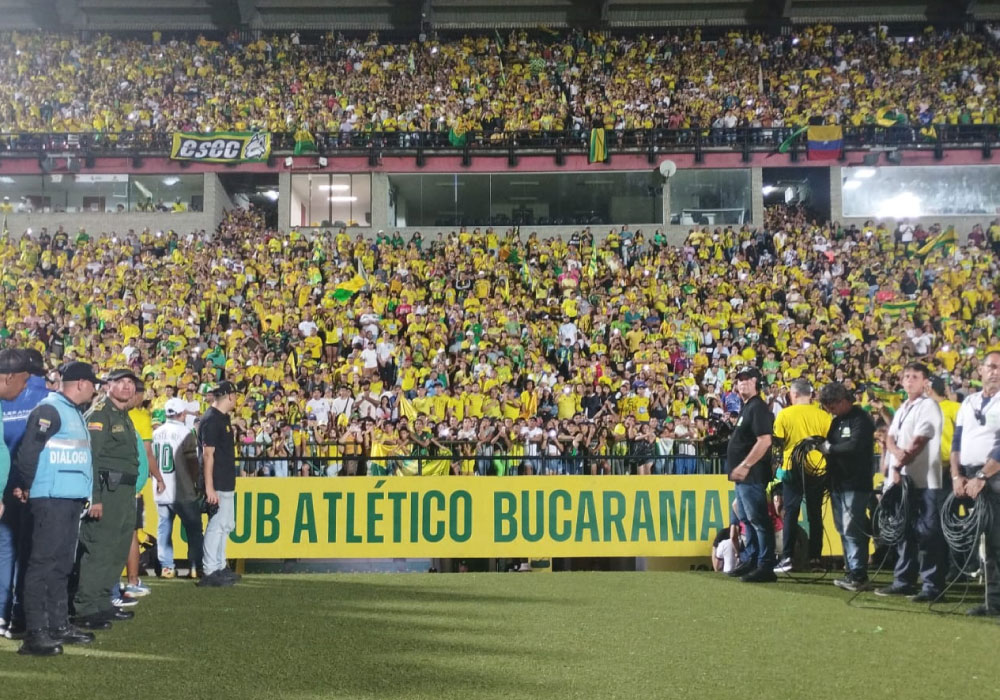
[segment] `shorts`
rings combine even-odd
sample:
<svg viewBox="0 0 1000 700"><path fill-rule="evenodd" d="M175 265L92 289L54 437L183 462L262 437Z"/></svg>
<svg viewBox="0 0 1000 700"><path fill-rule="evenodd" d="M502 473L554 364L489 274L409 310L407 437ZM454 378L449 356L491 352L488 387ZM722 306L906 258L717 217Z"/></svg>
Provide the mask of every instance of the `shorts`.
<svg viewBox="0 0 1000 700"><path fill-rule="evenodd" d="M135 530L142 530L144 526L144 503L143 498L140 494L136 499L136 523Z"/></svg>

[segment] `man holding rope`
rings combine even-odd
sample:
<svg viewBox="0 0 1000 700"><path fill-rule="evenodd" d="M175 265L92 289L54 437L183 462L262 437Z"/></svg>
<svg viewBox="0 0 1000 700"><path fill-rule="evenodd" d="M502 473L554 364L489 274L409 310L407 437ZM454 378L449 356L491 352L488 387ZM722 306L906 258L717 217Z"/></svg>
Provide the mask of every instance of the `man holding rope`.
<svg viewBox="0 0 1000 700"><path fill-rule="evenodd" d="M967 397L958 411L950 461L953 490L956 498L969 498L977 501L976 506L988 509L984 532L986 541L985 578L986 587L984 603L969 610L967 614L974 616L1000 616L1000 494L1000 445L997 438L1000 433L1000 351L987 353L979 368L983 389ZM969 542L969 550L974 551L979 542Z"/></svg>

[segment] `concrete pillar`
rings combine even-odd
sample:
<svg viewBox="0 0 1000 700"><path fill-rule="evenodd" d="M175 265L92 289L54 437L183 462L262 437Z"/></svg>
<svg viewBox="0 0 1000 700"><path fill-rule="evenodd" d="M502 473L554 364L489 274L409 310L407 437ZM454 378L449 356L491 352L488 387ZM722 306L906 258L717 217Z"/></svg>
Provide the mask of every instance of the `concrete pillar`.
<svg viewBox="0 0 1000 700"><path fill-rule="evenodd" d="M374 231L391 229L388 218L389 206L389 179L387 174L382 172L373 172L371 184L371 201L370 205L371 217L371 227Z"/></svg>
<svg viewBox="0 0 1000 700"><path fill-rule="evenodd" d="M754 227L761 227L764 223L764 201L762 189L763 185L762 167L753 167L751 170L751 222Z"/></svg>
<svg viewBox="0 0 1000 700"><path fill-rule="evenodd" d="M671 197L670 190L671 178L668 178L663 181L662 206L662 224L667 227L670 223L671 215Z"/></svg>
<svg viewBox="0 0 1000 700"><path fill-rule="evenodd" d="M842 173L842 168L839 166L834 166L829 168L830 176L830 180L829 184L830 190L830 221L843 221Z"/></svg>
<svg viewBox="0 0 1000 700"><path fill-rule="evenodd" d="M290 172L282 169L279 173L278 192L279 192L278 207L278 214L277 229L280 231L288 231L290 227L291 199L291 181L292 176Z"/></svg>

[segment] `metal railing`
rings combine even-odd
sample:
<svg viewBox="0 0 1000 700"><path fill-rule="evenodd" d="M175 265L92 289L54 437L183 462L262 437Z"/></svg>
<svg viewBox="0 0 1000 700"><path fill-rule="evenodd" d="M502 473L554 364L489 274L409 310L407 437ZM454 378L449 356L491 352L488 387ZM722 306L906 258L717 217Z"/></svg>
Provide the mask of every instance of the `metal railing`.
<svg viewBox="0 0 1000 700"><path fill-rule="evenodd" d="M625 454L557 456L496 454L387 456L353 455L330 457L297 456L293 457L240 457L236 461L239 474L249 476L382 476L405 475L413 476L455 474L485 476L568 475L623 475L643 473L640 468L648 464L650 474L661 475L700 474L724 474L725 457L705 454L639 455Z"/></svg>
<svg viewBox="0 0 1000 700"><path fill-rule="evenodd" d="M503 152L513 155L528 153L585 154L589 151L589 129L551 131L469 131L454 143L447 131L413 132L357 131L314 134L317 155L366 154L377 157L384 154L459 153L466 155ZM753 128L749 127L725 128L700 127L673 129L607 130L606 136L607 149L612 153L696 153L704 151L772 152L794 133L791 127ZM0 156L80 153L80 157L109 155L144 156L165 156L170 154L172 132L131 131L115 133L0 133ZM922 124L887 126L843 126L843 145L845 150L883 147L900 149L969 148L997 144L1000 140L1000 125L990 124L936 125L933 136L922 132ZM272 132L272 155L279 156L291 155L296 145L295 134L288 132ZM793 142L792 151L805 152L806 140L804 133Z"/></svg>

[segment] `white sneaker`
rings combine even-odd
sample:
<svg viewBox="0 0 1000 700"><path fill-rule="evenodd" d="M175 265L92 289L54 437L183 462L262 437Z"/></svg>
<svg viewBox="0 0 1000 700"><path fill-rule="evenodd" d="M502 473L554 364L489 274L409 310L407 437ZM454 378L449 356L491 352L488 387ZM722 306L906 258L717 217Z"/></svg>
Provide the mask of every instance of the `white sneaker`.
<svg viewBox="0 0 1000 700"><path fill-rule="evenodd" d="M532 571L530 563L526 562L522 562L517 570L519 572L530 572Z"/></svg>
<svg viewBox="0 0 1000 700"><path fill-rule="evenodd" d="M787 558L780 561L773 569L774 573L787 573L793 571L793 564L791 559Z"/></svg>
<svg viewBox="0 0 1000 700"><path fill-rule="evenodd" d="M8 627L6 620L0 617L0 638L11 639L11 634Z"/></svg>
<svg viewBox="0 0 1000 700"><path fill-rule="evenodd" d="M114 597L111 601L113 606L119 608L123 608L132 607L138 605L138 600L120 597Z"/></svg>

